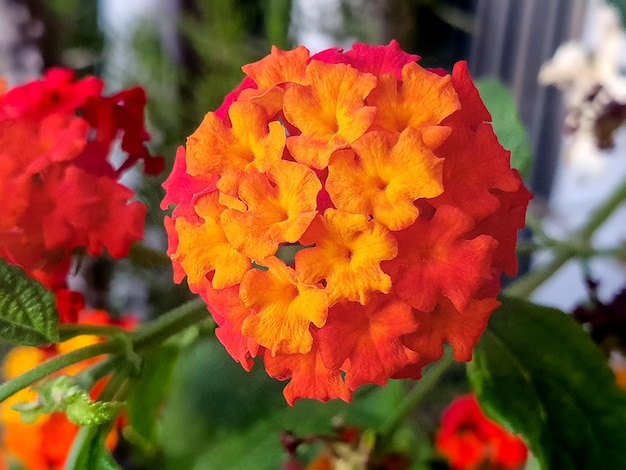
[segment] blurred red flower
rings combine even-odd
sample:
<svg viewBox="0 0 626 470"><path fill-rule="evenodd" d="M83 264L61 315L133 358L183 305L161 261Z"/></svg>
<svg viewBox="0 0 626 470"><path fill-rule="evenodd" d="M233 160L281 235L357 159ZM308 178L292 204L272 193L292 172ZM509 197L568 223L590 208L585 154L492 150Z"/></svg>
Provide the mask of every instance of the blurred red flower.
<svg viewBox="0 0 626 470"><path fill-rule="evenodd" d="M156 174L163 169L163 158L151 156L144 143L150 138L144 127L143 111L147 100L141 87L126 90L109 97L102 96L103 82L95 77L76 80L72 71L53 68L42 79L16 87L0 95L0 199L5 203L0 225L0 257L20 267L50 288L62 287L74 250L82 248L92 255L100 255L105 248L114 257L119 258L128 254L131 243L142 238L146 208L142 203L132 201L134 192L117 181L121 175L141 159L147 174ZM118 140L125 155L121 163L114 165L110 159L113 148Z"/></svg>
<svg viewBox="0 0 626 470"><path fill-rule="evenodd" d="M470 394L457 398L445 411L442 418L442 426L436 437L435 445L438 452L447 459L452 470L516 470L521 468L526 461L528 452L526 447L522 440L508 432L496 423L487 418L482 412L474 395Z"/></svg>

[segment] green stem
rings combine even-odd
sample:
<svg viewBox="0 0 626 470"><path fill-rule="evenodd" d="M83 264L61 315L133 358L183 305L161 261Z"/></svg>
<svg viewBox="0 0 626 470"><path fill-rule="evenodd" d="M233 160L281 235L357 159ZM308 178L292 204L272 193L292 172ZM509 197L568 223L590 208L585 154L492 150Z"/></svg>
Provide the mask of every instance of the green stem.
<svg viewBox="0 0 626 470"><path fill-rule="evenodd" d="M380 428L379 434L381 443L387 443L399 426L413 411L426 394L434 388L443 374L446 372L453 362L453 356L451 348L447 347L441 360L429 366L424 372L422 377L413 387L404 398L400 404L389 417L385 420Z"/></svg>
<svg viewBox="0 0 626 470"><path fill-rule="evenodd" d="M98 397L98 401L111 401L120 399L119 394L127 382L131 367L128 365L124 365L113 374L109 379Z"/></svg>
<svg viewBox="0 0 626 470"><path fill-rule="evenodd" d="M612 214L626 199L626 177L620 185L600 207L595 210L585 226L579 231L579 238L584 241L589 241L595 232Z"/></svg>
<svg viewBox="0 0 626 470"><path fill-rule="evenodd" d="M50 359L42 363L19 376L0 385L0 402L16 393L20 390L58 371L76 363L98 356L117 352L123 345L123 341L116 338L111 340L88 346Z"/></svg>
<svg viewBox="0 0 626 470"><path fill-rule="evenodd" d="M548 265L540 269L532 270L527 274L518 279L508 286L502 291L503 295L511 297L525 298L529 297L532 292L555 273L568 261L572 258L573 253L568 250L557 250L556 255Z"/></svg>
<svg viewBox="0 0 626 470"><path fill-rule="evenodd" d="M123 329L114 325L100 325L78 324L61 324L59 327L59 341L62 342L77 336L84 335L92 335L106 338L115 337L122 335L124 336L128 333Z"/></svg>
<svg viewBox="0 0 626 470"><path fill-rule="evenodd" d="M135 332L128 334L122 330L85 325L78 325L74 328L69 326L63 327L64 332L71 336L82 334L95 334L100 336L113 335L108 340L92 345L52 358L17 377L0 385L0 402L24 388L51 374L81 361L102 355L118 353L118 356L105 360L82 373L80 377L80 382L88 386L119 367L137 366L135 359L140 358L137 354L160 344L167 339L187 328L210 317L205 303L199 298L172 310L142 327Z"/></svg>
<svg viewBox="0 0 626 470"><path fill-rule="evenodd" d="M206 305L202 299L197 298L182 305L157 318L131 334L131 337L134 349L137 352L159 345L165 340L191 326L209 317L209 313Z"/></svg>
<svg viewBox="0 0 626 470"><path fill-rule="evenodd" d="M116 356L114 357L110 357L98 362L86 369L80 372L76 376L76 383L85 390L89 390L93 387L95 383L115 370L122 368L127 359L122 356Z"/></svg>
<svg viewBox="0 0 626 470"><path fill-rule="evenodd" d="M578 250L574 247L583 246L588 246L591 239L596 230L605 222L620 205L626 201L626 178L621 184L601 206L594 211L592 216L582 228L571 238L572 242L559 243L554 247L555 251L555 256L546 266L536 269L521 277L502 291L504 295L522 298L528 298L532 293L537 288L554 274L568 261L572 258L578 255Z"/></svg>

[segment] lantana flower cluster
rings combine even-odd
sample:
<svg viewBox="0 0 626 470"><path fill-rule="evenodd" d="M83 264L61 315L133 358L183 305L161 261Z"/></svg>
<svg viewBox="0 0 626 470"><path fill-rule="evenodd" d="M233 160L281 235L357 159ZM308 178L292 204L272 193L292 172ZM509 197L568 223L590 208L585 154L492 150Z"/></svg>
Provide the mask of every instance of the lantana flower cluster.
<svg viewBox="0 0 626 470"><path fill-rule="evenodd" d="M25 423L21 413L13 408L16 404L34 402L38 400L38 392L31 388L24 388L4 401L0 405L0 451L6 461L0 461L0 468L10 468L7 462L13 462L29 470L61 470L64 466L74 440L80 428L69 420L65 413L61 412L40 415L33 423ZM6 354L2 363L2 378L8 381L28 371L49 359L99 342L102 339L96 336L82 335L60 343L39 348L26 346L16 346ZM128 316L118 320L111 317L106 311L85 309L80 312L77 323L88 325L115 325L127 329L131 329L138 323L134 317ZM98 357L72 365L59 371L58 374L74 376L98 362ZM112 450L117 444L123 417L113 427L106 440L106 447ZM102 379L95 384L90 393L95 400L106 384L106 379Z"/></svg>
<svg viewBox="0 0 626 470"><path fill-rule="evenodd" d="M65 69L51 69L44 78L12 89L3 94L0 86L0 200L9 201L0 219L0 256L53 289L64 284L74 250L83 249L91 255L101 255L104 249L117 258L127 255L132 242L142 238L146 206L132 200L134 192L117 181L122 174L141 160L146 174L157 174L163 169L163 158L151 156L144 143L150 138L144 127L144 110L146 99L143 89L136 87L103 97L104 82L93 76L77 81L73 72ZM121 162L114 165L109 157L118 141L121 145Z"/></svg>
<svg viewBox="0 0 626 470"><path fill-rule="evenodd" d="M518 172L510 167L510 155L498 142L490 123L491 119L462 61L451 72L421 68L417 56L403 52L395 41L386 46L353 45L352 50L330 49L311 56L304 46L287 52L274 48L268 57L242 68L247 77L216 112L209 112L178 153L173 171L165 184L163 207L176 206L166 223L176 282L186 278L191 290L204 298L218 325L217 335L232 356L249 370L255 357L262 357L269 376L290 381L283 392L289 404L301 397L350 400L354 390L365 383L384 384L390 378L419 378L424 365L441 358L444 342L452 344L456 360L467 361L497 302L501 273L515 274L517 267L514 248L530 196Z"/></svg>
<svg viewBox="0 0 626 470"><path fill-rule="evenodd" d="M435 446L438 452L449 461L451 470L518 470L523 468L528 456L528 449L522 440L485 416L472 393L458 397L445 411L442 418L442 425L436 437Z"/></svg>

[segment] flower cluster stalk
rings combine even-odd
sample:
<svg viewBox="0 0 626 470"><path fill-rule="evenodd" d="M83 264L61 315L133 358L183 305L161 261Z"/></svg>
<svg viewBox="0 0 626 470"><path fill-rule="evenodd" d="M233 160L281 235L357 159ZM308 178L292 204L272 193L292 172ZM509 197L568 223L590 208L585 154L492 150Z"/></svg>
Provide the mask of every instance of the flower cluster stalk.
<svg viewBox="0 0 626 470"><path fill-rule="evenodd" d="M52 358L17 377L0 385L0 402L24 388L52 374L69 366L97 356L106 355L114 356L88 369L89 374L85 381L92 383L103 377L116 368L120 360L127 363L132 355L145 351L157 346L167 339L189 327L206 319L208 315L205 304L198 298L176 308L147 324L139 330L130 334L114 327L87 325L63 325L62 330L65 336L76 336L81 334L110 336L110 339Z"/></svg>
<svg viewBox="0 0 626 470"><path fill-rule="evenodd" d="M3 401L20 390L60 370L72 365L97 356L108 354L113 354L120 350L124 345L124 341L119 338L109 340L72 351L66 354L60 355L48 360L17 377L0 385L0 402Z"/></svg>
<svg viewBox="0 0 626 470"><path fill-rule="evenodd" d="M590 247L592 238L597 229L626 201L626 178L613 193L599 208L595 210L592 216L587 222L570 240L559 243L554 247L554 257L545 267L534 270L519 279L503 290L504 295L515 297L527 298L544 282L554 274L568 261L586 251L590 254L596 254L591 250L587 250L583 247Z"/></svg>
<svg viewBox="0 0 626 470"><path fill-rule="evenodd" d="M380 428L379 434L382 445L389 440L402 422L412 413L427 393L432 390L436 386L443 375L449 368L453 362L453 354L451 348L445 348L443 357L438 362L433 364L425 370L423 376L406 395L401 403L395 410L383 423Z"/></svg>

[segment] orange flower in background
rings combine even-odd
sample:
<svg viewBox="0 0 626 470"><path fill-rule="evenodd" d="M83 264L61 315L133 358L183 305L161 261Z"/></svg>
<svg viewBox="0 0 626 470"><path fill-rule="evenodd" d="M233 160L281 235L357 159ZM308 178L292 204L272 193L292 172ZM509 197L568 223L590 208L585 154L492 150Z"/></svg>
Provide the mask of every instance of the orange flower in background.
<svg viewBox="0 0 626 470"><path fill-rule="evenodd" d="M146 206L133 200L133 191L117 182L121 175L141 159L146 174L158 174L163 168L163 158L151 156L144 143L150 138L144 127L145 92L140 88L129 89L108 97L102 96L103 82L95 77L76 80L72 71L54 68L41 80L31 82L0 94L0 200L11 200L11 205L7 205L0 220L0 257L22 268L51 288L62 286L69 268L72 252L82 247L91 255L100 255L105 248L115 258L127 255L131 244L142 238ZM125 158L115 167L109 159L114 143L119 142Z"/></svg>
<svg viewBox="0 0 626 470"><path fill-rule="evenodd" d="M22 421L20 413L12 409L13 405L22 402L31 402L37 400L37 394L33 389L27 388L21 390L0 404L0 448L10 459L16 461L27 470L58 470L62 469L79 427L68 420L64 413L55 413L39 416L34 423L28 424ZM78 336L62 343L56 344L43 348L21 346L15 347L8 352L2 364L2 375L4 380L9 380L24 373L54 356L72 351L99 342L100 338L93 336ZM82 324L118 325L124 328L132 328L136 323L135 319L128 317L118 320L112 319L104 310L83 310L77 321ZM99 358L93 358L61 370L58 374L75 375L94 363ZM106 446L112 450L118 442L118 430L116 426L107 437ZM91 391L92 398L96 399L106 382L100 380Z"/></svg>
<svg viewBox="0 0 626 470"><path fill-rule="evenodd" d="M436 437L435 445L438 452L447 459L452 470L517 470L522 468L527 459L528 451L522 440L508 432L500 426L487 418L480 409L473 394L458 397L445 411L442 418L442 426Z"/></svg>
<svg viewBox="0 0 626 470"><path fill-rule="evenodd" d="M273 48L269 57L243 67L247 77L216 112L209 112L178 154L173 171L164 186L168 192L161 206L176 205L166 223L176 282L186 277L191 290L204 298L219 326L216 334L236 360L250 370L253 357L263 357L268 374L280 380L291 380L283 393L290 404L301 398L350 400L354 390L366 383L384 384L391 377L420 377L423 366L442 357L444 342L452 344L457 360L468 361L492 311L496 308L501 273L516 273L515 243L530 197L518 172L510 167L510 154L499 145L490 123L491 119L463 63L456 64L451 75L420 67L416 56L403 52L395 41L386 46L355 45L351 51L332 49L311 56L302 45L290 52Z"/></svg>

